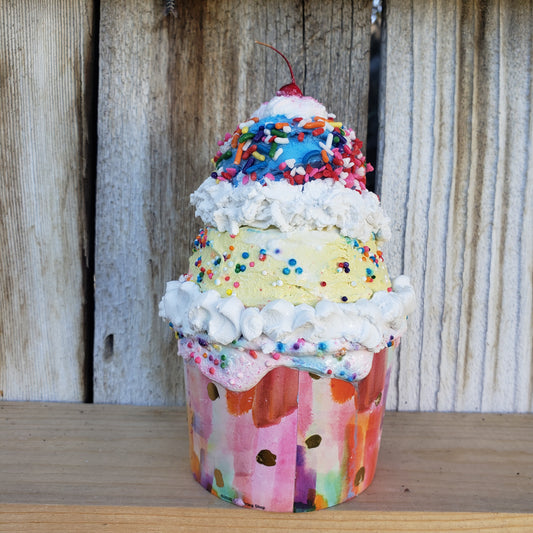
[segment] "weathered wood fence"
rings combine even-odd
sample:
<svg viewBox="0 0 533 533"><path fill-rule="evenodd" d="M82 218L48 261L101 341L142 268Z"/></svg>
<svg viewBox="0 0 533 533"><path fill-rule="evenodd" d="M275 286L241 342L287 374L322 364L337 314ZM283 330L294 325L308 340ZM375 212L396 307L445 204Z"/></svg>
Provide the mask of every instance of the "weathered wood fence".
<svg viewBox="0 0 533 533"><path fill-rule="evenodd" d="M190 242L199 225L188 202L188 196L208 174L215 141L288 80L285 64L273 53L254 44L254 39L271 43L288 54L305 94L314 96L365 139L367 126L371 1L363 0L177 1L176 17L164 16L164 4L157 0L23 2L0 4L0 215L0 396L6 399L112 402L144 404L178 404L183 402L182 366L170 333L156 313L165 282L185 272ZM393 375L388 406L393 409L428 410L533 411L533 136L532 103L533 3L519 0L452 1L388 0L383 17L377 186L393 227L393 239L386 250L392 273L408 272L417 290L419 307L412 316Z"/></svg>

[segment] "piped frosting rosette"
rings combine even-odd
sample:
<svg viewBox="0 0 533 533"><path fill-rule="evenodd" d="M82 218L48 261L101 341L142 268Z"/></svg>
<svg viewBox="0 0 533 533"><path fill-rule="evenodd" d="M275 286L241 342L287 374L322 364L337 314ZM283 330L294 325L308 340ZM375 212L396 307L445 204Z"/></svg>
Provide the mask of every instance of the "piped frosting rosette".
<svg viewBox="0 0 533 533"><path fill-rule="evenodd" d="M371 251L390 236L389 226L376 195L366 189L366 172L372 170L361 152L362 143L315 99L297 96L278 96L262 106L232 134L227 134L214 159L216 169L191 197L198 217L222 236L234 237L244 228L280 232L280 236L303 231L329 231L343 236L350 247L357 249L366 271L362 281L365 297L332 299L325 290L311 297L311 304L302 302L291 293L285 298L269 298L253 305L239 297L239 282L231 280L233 290L220 284L248 267L248 273L257 271L257 290L261 290L261 279L270 279L245 253L247 264L236 264L230 253L212 253L207 262L205 252L211 245L204 231L200 251L191 258L189 274L169 283L160 305L160 315L166 319L179 337L179 354L198 366L202 373L231 390L248 390L273 368L281 365L350 381L362 380L371 369L373 354L395 342L405 330L407 316L414 304L414 293L407 277L400 276L391 282L383 271L381 252ZM323 265L307 281L321 275L330 282L338 271L343 276L352 269L351 285L356 285L353 267L341 259L328 278ZM285 267L280 275L293 276L295 288L305 276L305 263L300 262L296 268ZM382 272L378 278L370 273L381 265ZM297 264L292 257L288 264Z"/></svg>

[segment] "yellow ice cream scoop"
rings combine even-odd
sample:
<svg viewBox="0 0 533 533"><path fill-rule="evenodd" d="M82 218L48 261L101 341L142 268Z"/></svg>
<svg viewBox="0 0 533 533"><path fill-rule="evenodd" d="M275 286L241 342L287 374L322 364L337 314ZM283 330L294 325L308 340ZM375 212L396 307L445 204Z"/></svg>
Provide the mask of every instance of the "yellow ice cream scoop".
<svg viewBox="0 0 533 533"><path fill-rule="evenodd" d="M282 232L274 228L264 230L244 226L236 236L210 228L201 230L194 243L188 274L190 280L196 282L203 291L214 289L222 296L236 295L247 306L263 307L269 301L283 299L295 305L306 303L312 305L323 299L341 303L349 303L363 298L368 299L377 291L390 290L391 283L382 253L374 237L366 242L340 235L337 229Z"/></svg>

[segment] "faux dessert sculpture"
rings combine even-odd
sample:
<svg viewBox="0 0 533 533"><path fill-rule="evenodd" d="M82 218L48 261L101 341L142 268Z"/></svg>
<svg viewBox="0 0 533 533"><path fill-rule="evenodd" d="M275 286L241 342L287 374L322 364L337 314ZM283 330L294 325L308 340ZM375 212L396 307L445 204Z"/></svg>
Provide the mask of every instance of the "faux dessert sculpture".
<svg viewBox="0 0 533 533"><path fill-rule="evenodd" d="M372 169L361 152L362 142L317 101L303 95L292 79L273 99L262 105L231 134L227 134L214 158L215 170L190 198L205 225L194 241L188 274L168 283L159 314L167 320L178 336L178 353L185 359L191 466L195 479L214 495L238 505L272 511L305 511L332 506L355 496L369 485L374 475L380 441L390 364L415 298L407 277L389 278L380 244L389 237L389 227L376 195L366 189L364 176Z"/></svg>

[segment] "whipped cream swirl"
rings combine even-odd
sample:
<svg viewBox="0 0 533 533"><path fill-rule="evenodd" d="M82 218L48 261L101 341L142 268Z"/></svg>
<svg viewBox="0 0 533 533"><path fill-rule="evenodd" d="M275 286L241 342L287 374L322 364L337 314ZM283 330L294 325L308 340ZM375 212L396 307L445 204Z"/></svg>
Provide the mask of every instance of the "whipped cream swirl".
<svg viewBox="0 0 533 533"><path fill-rule="evenodd" d="M313 98L308 96L275 96L269 101L264 103L256 110L251 115L261 119L279 115L283 115L289 119L297 117L305 119L311 119L312 117L319 116L326 118L334 118L335 116L328 113L324 105Z"/></svg>
<svg viewBox="0 0 533 533"><path fill-rule="evenodd" d="M261 309L253 307L246 308L237 296L223 298L215 291L201 292L196 284L184 279L168 282L166 293L160 304L160 316L167 319L178 333L185 336L207 333L209 342L226 345L241 339L247 347L259 347L263 350L274 350L277 343L290 346L302 339L307 342L311 354L318 344L330 340L339 340L348 344L352 350L356 347L375 352L386 346L390 339L400 336L405 328L407 314L413 309L414 293L407 276L399 276L393 282L393 292L382 291L375 293L370 300L359 300L353 303L337 303L322 299L315 307L306 304L294 305L283 299L270 302ZM330 344L331 349L338 350L339 342ZM326 343L323 351L329 351Z"/></svg>
<svg viewBox="0 0 533 533"><path fill-rule="evenodd" d="M191 202L196 208L196 214L208 225L216 227L220 231L238 235L240 225L264 229L274 226L285 232L304 229L316 230L339 228L340 234L366 241L374 234L379 242L390 239L389 219L383 213L378 197L371 191L355 192L332 180L323 180L310 182L302 186L294 186L285 181L267 182L264 186L256 182L250 183L245 186L234 187L230 184L208 179L191 195Z"/></svg>

